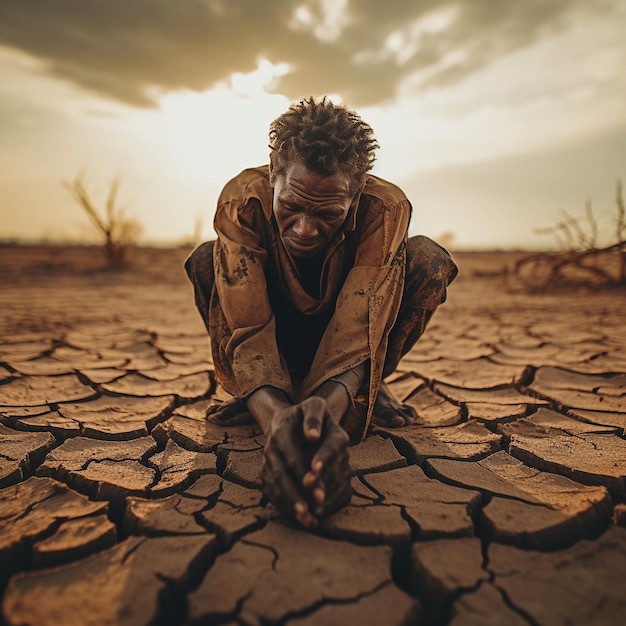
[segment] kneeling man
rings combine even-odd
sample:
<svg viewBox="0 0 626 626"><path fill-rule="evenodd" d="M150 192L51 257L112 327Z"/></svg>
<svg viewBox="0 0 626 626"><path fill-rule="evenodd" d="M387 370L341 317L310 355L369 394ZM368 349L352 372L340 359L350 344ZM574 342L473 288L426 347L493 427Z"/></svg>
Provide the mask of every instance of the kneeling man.
<svg viewBox="0 0 626 626"><path fill-rule="evenodd" d="M325 99L307 98L293 105L270 125L270 165L246 170L227 183L219 199L214 221L218 240L200 245L186 262L186 270L194 286L196 303L209 332L217 380L235 399L213 408L212 420L234 424L253 417L267 438L261 475L265 496L284 514L308 528L348 503L352 488L347 445L364 437L371 421L391 427L409 423L416 417L412 408L399 403L383 381L420 337L437 306L445 300L447 285L456 277L456 267L445 250L425 237L406 238L412 207L400 188L368 173L374 162L377 145L372 129L353 111Z"/></svg>

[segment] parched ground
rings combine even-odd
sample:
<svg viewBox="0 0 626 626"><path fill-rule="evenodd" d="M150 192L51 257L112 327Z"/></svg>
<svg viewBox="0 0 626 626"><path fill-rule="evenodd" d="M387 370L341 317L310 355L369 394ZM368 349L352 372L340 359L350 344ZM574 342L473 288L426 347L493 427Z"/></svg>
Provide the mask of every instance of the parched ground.
<svg viewBox="0 0 626 626"><path fill-rule="evenodd" d="M252 425L224 429L204 420L206 407L227 397L215 383L207 339L182 270L186 250L135 250L132 271L102 272L100 251L92 248L37 248L2 246L0 250L0 586L4 624L14 626L185 624L378 625L615 625L623 622L626 611L626 336L624 291L567 290L534 296L506 292L498 270L514 256L494 253L455 255L462 272L426 333L390 380L397 394L418 409L419 423L399 430L375 429L363 443L351 449L354 493L351 504L312 534L290 526L261 498L258 477L264 438Z"/></svg>

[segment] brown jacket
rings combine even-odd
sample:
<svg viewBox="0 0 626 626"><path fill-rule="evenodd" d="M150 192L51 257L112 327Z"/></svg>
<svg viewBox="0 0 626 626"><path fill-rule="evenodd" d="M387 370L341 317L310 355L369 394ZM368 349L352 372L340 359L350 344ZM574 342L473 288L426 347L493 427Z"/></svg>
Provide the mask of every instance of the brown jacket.
<svg viewBox="0 0 626 626"><path fill-rule="evenodd" d="M389 333L397 317L403 290L406 260L405 249L411 206L401 189L370 174L361 194L354 201L343 227L327 248L321 276L319 299L311 295L302 287L298 270L280 237L273 216L268 165L246 170L227 183L219 198L214 223L218 239L214 251L215 282L209 307L209 330L217 378L225 390L236 397L244 398L262 386L269 385L284 391L296 401L308 397L326 380L370 360L370 378L367 416L362 428L366 430L381 379ZM303 314L313 316L330 310L332 314L307 375L298 389L294 389L290 374L278 349L276 337L276 320L268 294L268 280L280 283L274 286Z"/></svg>

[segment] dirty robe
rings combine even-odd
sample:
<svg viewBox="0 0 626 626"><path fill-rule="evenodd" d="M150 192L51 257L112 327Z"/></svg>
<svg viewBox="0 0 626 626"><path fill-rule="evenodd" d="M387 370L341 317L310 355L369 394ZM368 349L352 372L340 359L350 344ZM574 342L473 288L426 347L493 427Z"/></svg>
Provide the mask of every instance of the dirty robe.
<svg viewBox="0 0 626 626"><path fill-rule="evenodd" d="M295 401L308 397L325 381L366 361L370 362L365 421L360 427L366 432L382 376L389 333L396 319L401 301L405 276L407 231L412 207L400 188L375 176L368 176L363 191L354 200L343 227L325 250L318 285L307 279L306 262L296 263L282 242L272 212L273 195L267 166L245 170L227 184L219 197L214 223L217 236L213 259L215 279L209 303L209 331L217 379L228 393L244 399L257 389L267 385L282 390ZM298 346L294 344L294 333L281 334L281 328L299 317L314 320L300 329L304 345L314 336L316 349L300 378L298 371ZM306 348L301 357L307 361Z"/></svg>

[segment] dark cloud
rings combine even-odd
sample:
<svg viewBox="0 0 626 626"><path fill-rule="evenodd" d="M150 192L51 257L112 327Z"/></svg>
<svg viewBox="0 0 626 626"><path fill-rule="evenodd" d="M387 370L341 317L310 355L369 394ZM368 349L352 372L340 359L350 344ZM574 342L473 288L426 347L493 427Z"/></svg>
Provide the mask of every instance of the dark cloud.
<svg viewBox="0 0 626 626"><path fill-rule="evenodd" d="M152 106L151 89L162 91L180 89L205 90L235 72L254 71L259 57L290 64L293 70L281 79L276 89L292 98L315 93L338 93L353 106L379 104L393 97L401 80L421 70L429 71L419 88L456 83L501 55L526 46L586 15L611 10L612 0L438 0L410 1L352 0L348 2L349 21L334 40L321 26L315 36L311 29L293 27L293 14L300 7L308 7L312 16L320 16L320 0L69 0L0 0L0 43L26 52L42 60L49 73L107 96L140 107ZM424 32L412 51L409 34L411 24L438 9L454 8L457 17L441 32ZM400 49L400 59L385 49L385 42L393 32L405 37ZM449 53L462 50L463 54L451 66L440 63Z"/></svg>

